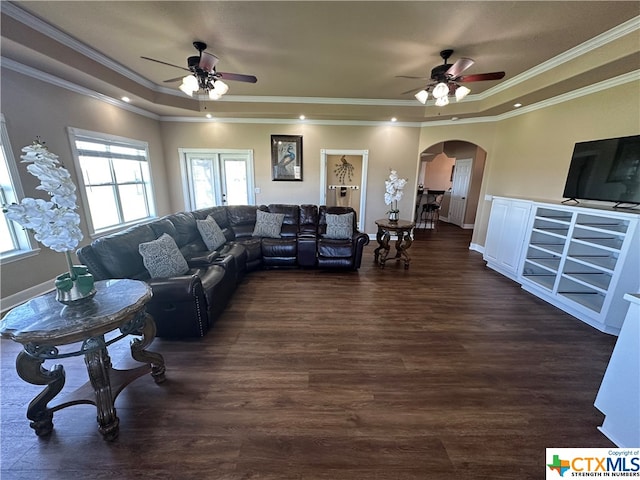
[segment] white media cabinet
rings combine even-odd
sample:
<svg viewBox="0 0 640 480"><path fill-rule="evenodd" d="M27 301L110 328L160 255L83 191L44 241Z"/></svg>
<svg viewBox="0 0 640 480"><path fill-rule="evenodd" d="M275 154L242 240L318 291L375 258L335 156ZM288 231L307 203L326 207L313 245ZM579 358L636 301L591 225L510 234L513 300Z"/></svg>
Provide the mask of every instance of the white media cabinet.
<svg viewBox="0 0 640 480"><path fill-rule="evenodd" d="M520 283L524 289L603 332L618 335L630 304L623 298L625 294L640 292L640 212L628 210L546 202L500 197L494 197L488 227L484 256L488 266Z"/></svg>

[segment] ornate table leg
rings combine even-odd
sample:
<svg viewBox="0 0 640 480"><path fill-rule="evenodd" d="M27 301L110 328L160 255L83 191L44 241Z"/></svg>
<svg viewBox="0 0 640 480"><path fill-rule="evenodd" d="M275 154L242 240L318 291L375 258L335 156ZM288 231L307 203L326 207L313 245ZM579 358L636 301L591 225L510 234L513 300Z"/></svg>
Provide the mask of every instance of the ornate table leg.
<svg viewBox="0 0 640 480"><path fill-rule="evenodd" d="M387 257L390 251L390 247L389 243L390 239L390 232L379 227L376 238L380 246L374 251L375 259L376 263L382 268L384 268Z"/></svg>
<svg viewBox="0 0 640 480"><path fill-rule="evenodd" d="M85 356L85 361L87 368L90 382L95 392L95 399L97 410L97 419L100 432L106 440L113 440L118 437L119 429L119 420L116 413L109 374L112 366L111 361L104 343L104 338L92 338L84 342L86 351ZM103 348L98 348L101 342Z"/></svg>
<svg viewBox="0 0 640 480"><path fill-rule="evenodd" d="M412 243L412 238L409 230L404 232L398 232L398 239L396 243L396 248L397 252L396 259L403 255L404 259L404 268L408 270L411 259L407 252L407 250L411 247Z"/></svg>
<svg viewBox="0 0 640 480"><path fill-rule="evenodd" d="M156 327L155 322L149 314L144 313L144 323L141 329L138 333L141 333L143 339L133 339L131 342L131 354L134 359L143 363L147 363L151 365L151 374L157 384L161 383L165 381L165 367L164 360L161 354L145 350L145 347L151 344L156 334Z"/></svg>
<svg viewBox="0 0 640 480"><path fill-rule="evenodd" d="M380 227L379 226L377 231L376 238L376 239L379 246L374 250L374 262L377 266L379 263L379 253L383 248L384 250L385 246L383 242L384 230Z"/></svg>
<svg viewBox="0 0 640 480"><path fill-rule="evenodd" d="M62 365L55 365L49 370L44 369L42 366L44 359L37 358L30 355L24 351L20 351L16 360L16 369L19 376L25 381L34 385L46 385L45 389L32 400L29 405L27 411L27 418L31 420L30 425L35 431L36 435L41 436L50 434L53 428L53 412L47 408L47 404L62 390L65 382L65 373Z"/></svg>

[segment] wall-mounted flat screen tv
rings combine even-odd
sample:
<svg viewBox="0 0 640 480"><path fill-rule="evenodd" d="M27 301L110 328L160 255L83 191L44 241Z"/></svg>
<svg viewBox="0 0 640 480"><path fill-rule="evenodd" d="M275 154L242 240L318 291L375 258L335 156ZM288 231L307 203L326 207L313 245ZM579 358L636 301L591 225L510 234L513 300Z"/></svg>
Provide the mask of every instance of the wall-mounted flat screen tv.
<svg viewBox="0 0 640 480"><path fill-rule="evenodd" d="M633 136L591 141L576 143L574 149L564 190L563 197L572 200L582 199L615 202L617 207L623 204L640 204L640 135Z"/></svg>

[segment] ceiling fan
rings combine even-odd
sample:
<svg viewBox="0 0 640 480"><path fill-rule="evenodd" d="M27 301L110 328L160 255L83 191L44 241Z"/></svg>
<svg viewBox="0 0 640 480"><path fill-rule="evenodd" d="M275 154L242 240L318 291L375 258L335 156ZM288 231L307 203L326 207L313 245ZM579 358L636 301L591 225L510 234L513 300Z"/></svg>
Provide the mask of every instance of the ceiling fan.
<svg viewBox="0 0 640 480"><path fill-rule="evenodd" d="M446 63L455 50L449 49L440 51L440 55L444 63L432 69L430 77L398 76L400 78L408 78L413 79L430 80L426 86L404 92L403 94L418 92L414 95L422 104L426 103L430 93L435 99L436 106L443 106L449 103L448 95L455 95L457 101L462 100L470 91L470 89L458 84L460 83L503 79L505 72L496 72L466 75L460 75L466 70L474 64L474 60L464 57L460 58L453 64Z"/></svg>
<svg viewBox="0 0 640 480"><path fill-rule="evenodd" d="M179 90L192 97L195 92L202 90L207 93L212 100L216 100L220 98L228 91L229 87L222 80L227 80L251 83L257 83L256 76L243 74L223 72L219 72L215 69L220 58L203 50L207 48L206 42L194 41L193 45L200 53L196 56L189 56L187 59L187 68L144 56L140 57L147 60L181 69L190 72L190 75L169 79L163 82L168 83L182 80Z"/></svg>

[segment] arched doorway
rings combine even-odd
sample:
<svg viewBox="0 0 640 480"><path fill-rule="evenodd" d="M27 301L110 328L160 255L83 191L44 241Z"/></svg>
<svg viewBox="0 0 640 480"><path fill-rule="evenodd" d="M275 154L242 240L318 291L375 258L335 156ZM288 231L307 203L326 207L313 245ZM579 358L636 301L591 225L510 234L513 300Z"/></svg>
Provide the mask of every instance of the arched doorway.
<svg viewBox="0 0 640 480"><path fill-rule="evenodd" d="M423 187L425 192L434 191L444 191L440 212L440 221L451 223L465 229L473 229L479 202L479 197L486 159L486 151L477 145L469 142L457 140L447 140L433 145L421 152L418 179L419 188ZM428 195L423 194L417 201L416 215L420 214L423 202L427 201Z"/></svg>

